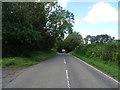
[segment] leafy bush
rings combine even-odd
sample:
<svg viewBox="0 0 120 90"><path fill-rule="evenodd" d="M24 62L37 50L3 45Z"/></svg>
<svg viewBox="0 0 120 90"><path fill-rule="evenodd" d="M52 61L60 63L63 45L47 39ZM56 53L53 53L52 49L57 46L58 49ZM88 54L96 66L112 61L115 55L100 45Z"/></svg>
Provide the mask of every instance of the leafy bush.
<svg viewBox="0 0 120 90"><path fill-rule="evenodd" d="M96 59L95 58L103 60L105 63L113 62L118 63L119 62L120 64L120 57L119 59L120 53L120 42L108 42L110 43L102 44L93 43L91 44L82 44L77 47L76 48L74 51L76 53L86 57L92 58Z"/></svg>

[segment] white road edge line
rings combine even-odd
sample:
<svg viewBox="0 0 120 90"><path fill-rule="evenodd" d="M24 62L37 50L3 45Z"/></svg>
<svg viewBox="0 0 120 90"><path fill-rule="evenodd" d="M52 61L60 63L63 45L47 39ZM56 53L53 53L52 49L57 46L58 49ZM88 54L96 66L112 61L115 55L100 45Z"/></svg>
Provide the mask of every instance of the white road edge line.
<svg viewBox="0 0 120 90"><path fill-rule="evenodd" d="M69 77L68 74L68 70L66 70L67 81L68 87L69 89L70 87Z"/></svg>
<svg viewBox="0 0 120 90"><path fill-rule="evenodd" d="M74 56L76 59L82 62L90 67L91 67L97 71L101 73L114 81L119 84L120 84L120 82L109 76L96 68L92 66L84 61L83 61L78 58Z"/></svg>

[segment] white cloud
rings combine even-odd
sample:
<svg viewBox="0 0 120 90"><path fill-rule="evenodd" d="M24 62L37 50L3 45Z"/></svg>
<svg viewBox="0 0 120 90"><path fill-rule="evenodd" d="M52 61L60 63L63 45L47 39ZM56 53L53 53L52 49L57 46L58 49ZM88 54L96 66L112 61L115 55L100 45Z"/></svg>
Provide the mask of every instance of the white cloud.
<svg viewBox="0 0 120 90"><path fill-rule="evenodd" d="M67 6L67 2L69 2L69 0L58 0L58 2L60 5L61 6L64 8Z"/></svg>
<svg viewBox="0 0 120 90"><path fill-rule="evenodd" d="M109 3L100 2L96 4L92 6L92 7L88 13L88 15L82 20L89 22L91 24L103 23L108 22L117 22L118 20L118 10L117 12L116 8L112 7Z"/></svg>
<svg viewBox="0 0 120 90"><path fill-rule="evenodd" d="M73 21L77 24L81 24L83 22L79 19L76 19Z"/></svg>

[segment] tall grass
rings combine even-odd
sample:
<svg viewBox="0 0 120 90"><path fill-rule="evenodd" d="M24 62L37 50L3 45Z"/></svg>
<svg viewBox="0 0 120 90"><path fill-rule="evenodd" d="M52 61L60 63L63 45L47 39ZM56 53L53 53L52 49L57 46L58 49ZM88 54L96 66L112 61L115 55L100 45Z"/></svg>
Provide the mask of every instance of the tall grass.
<svg viewBox="0 0 120 90"><path fill-rule="evenodd" d="M113 77L119 80L120 80L119 74L119 70L118 70L120 63L120 42L109 42L111 43L101 44L95 44L97 43L89 44L82 44L77 47L76 48L73 52L69 53L79 58L92 65L100 69L109 74Z"/></svg>
<svg viewBox="0 0 120 90"><path fill-rule="evenodd" d="M57 53L53 51L46 52L42 52L38 51L37 52L33 52L27 57L14 57L4 58L1 60L0 61L0 66L3 68L13 68L24 67L29 66L40 63L40 62L45 60L55 55Z"/></svg>

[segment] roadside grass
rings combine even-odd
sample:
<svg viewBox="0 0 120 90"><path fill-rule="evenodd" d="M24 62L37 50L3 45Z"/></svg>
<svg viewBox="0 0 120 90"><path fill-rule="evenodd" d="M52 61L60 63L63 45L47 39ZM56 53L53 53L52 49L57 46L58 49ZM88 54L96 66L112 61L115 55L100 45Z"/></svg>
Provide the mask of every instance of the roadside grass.
<svg viewBox="0 0 120 90"><path fill-rule="evenodd" d="M120 80L119 74L117 73L119 73L118 69L118 65L116 65L116 64L112 62L105 64L103 60L94 59L85 57L84 56L80 56L80 55L73 52L68 53L70 54L77 57L82 60L88 63L102 71L107 74L108 74L114 78L118 80Z"/></svg>
<svg viewBox="0 0 120 90"><path fill-rule="evenodd" d="M44 52L36 51L38 52L33 52L27 57L14 57L4 58L0 60L0 67L3 68L14 68L25 67L40 63L40 62L48 59L56 54L56 52L54 51Z"/></svg>

